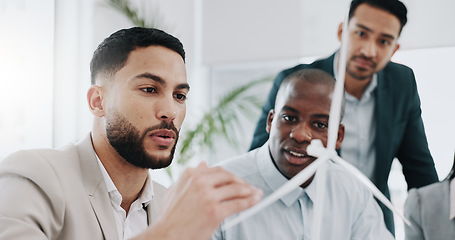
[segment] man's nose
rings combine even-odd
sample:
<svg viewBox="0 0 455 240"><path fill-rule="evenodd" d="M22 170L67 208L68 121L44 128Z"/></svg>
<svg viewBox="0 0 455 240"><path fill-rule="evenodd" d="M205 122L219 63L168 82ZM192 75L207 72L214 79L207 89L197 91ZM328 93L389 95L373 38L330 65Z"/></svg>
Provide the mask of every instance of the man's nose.
<svg viewBox="0 0 455 240"><path fill-rule="evenodd" d="M312 138L311 127L307 125L309 124L303 123L299 124L291 131L290 137L294 139L298 142L311 142Z"/></svg>
<svg viewBox="0 0 455 240"><path fill-rule="evenodd" d="M157 105L157 110L158 108L156 115L157 119L163 120L172 121L176 118L177 113L177 109L175 100L173 96L171 97L165 97L158 102Z"/></svg>
<svg viewBox="0 0 455 240"><path fill-rule="evenodd" d="M369 40L364 43L361 49L361 53L365 56L369 58L376 57L377 51L376 47L377 48L376 44L373 40Z"/></svg>

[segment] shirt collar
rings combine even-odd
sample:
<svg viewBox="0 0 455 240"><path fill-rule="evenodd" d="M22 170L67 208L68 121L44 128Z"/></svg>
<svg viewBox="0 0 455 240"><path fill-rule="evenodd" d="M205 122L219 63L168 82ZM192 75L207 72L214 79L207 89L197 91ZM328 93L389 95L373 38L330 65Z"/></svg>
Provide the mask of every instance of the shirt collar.
<svg viewBox="0 0 455 240"><path fill-rule="evenodd" d="M258 150L258 154L256 159L259 171L266 183L271 189L273 191L277 190L284 184L289 180L283 176L278 170L275 166L271 157L268 146L268 142ZM287 194L280 198L280 199L285 205L289 207L295 202L304 194L304 190L300 187L293 190Z"/></svg>
<svg viewBox="0 0 455 240"><path fill-rule="evenodd" d="M371 81L368 85L364 92L362 96L362 99L368 99L370 98L372 93L375 89L377 86L377 73L374 73ZM337 79L338 70L337 69L338 61L339 51L337 51L334 58L333 70L335 79ZM348 96L347 100L348 99L350 95L352 98L356 98L346 92L346 95Z"/></svg>
<svg viewBox="0 0 455 240"><path fill-rule="evenodd" d="M449 195L450 201L450 220L455 219L455 178L450 181Z"/></svg>
<svg viewBox="0 0 455 240"><path fill-rule="evenodd" d="M119 205L120 205L122 201L122 197L106 170L104 166L95 152L101 172L103 176L104 181L106 185L107 190L112 201ZM149 174L146 180L146 182L142 190L142 192L138 199L142 204L145 208L150 203L154 196L153 183L152 185L150 171Z"/></svg>

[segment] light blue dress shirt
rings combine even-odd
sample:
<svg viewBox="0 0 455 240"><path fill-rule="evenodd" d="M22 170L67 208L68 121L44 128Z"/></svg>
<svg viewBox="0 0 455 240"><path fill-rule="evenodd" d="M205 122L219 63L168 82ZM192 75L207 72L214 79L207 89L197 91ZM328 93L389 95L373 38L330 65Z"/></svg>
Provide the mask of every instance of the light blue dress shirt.
<svg viewBox="0 0 455 240"><path fill-rule="evenodd" d="M377 74L374 74L372 80L368 85L360 99L358 99L345 91L345 112L342 121L345 127L345 133L340 154L341 157L355 166L364 174L369 178L372 179L376 162L376 154L375 147L376 131L375 108L375 98L374 91L377 86ZM337 80L337 65L338 53L335 57L334 66L334 75Z"/></svg>
<svg viewBox="0 0 455 240"><path fill-rule="evenodd" d="M385 240L394 238L385 227L382 212L370 192L356 179L339 166L331 162L327 165L327 184L324 190L326 198L324 203L323 222L321 239L327 240L354 239L362 240L371 239L378 239ZM257 240L276 239L283 240L310 239L312 226L313 204L316 196L315 179L306 189L297 188L258 213L250 217L233 227L225 231L218 227L211 239L242 240ZM222 162L221 166L237 175L253 185L263 190L265 198L282 186L287 180L276 168L273 163L268 150L268 142L260 148L233 159ZM231 219L227 218L223 224Z"/></svg>

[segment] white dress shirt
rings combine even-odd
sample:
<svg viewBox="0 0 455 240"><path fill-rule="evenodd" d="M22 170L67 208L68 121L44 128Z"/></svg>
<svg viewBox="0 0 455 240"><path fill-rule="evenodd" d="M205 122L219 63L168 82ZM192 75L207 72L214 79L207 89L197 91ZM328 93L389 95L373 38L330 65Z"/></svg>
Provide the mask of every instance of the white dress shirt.
<svg viewBox="0 0 455 240"><path fill-rule="evenodd" d="M113 182L97 155L99 165L110 197L112 208L115 218L119 239L124 240L130 239L136 236L147 228L148 224L148 218L146 208L152 199L154 194L153 189L153 185L151 182L151 178L150 173L147 179L145 185L139 198L134 201L131 205L127 216L125 210L121 207L122 197Z"/></svg>
<svg viewBox="0 0 455 240"><path fill-rule="evenodd" d="M316 189L316 177L308 187L295 189L259 212L227 230L219 227L212 236L211 240L255 240L260 239L309 240L312 232L313 210L317 190L325 191L325 200L323 214L322 239L385 240L394 238L385 226L381 210L371 194L356 178L334 163L328 162L326 185L323 189ZM264 146L230 160L221 162L220 166L232 172L249 183L263 190L263 199L270 195L288 181L276 168L270 155L267 142ZM229 221L233 217L229 217L224 221Z"/></svg>
<svg viewBox="0 0 455 240"><path fill-rule="evenodd" d="M360 100L345 91L345 111L342 123L345 127L345 135L341 146L340 153L341 157L355 166L364 174L369 178L372 179L376 162L376 154L375 145L376 131L375 108L375 96L374 91L377 86L377 74L374 74L372 79L365 90ZM337 71L338 53L336 54L334 64L334 75L337 79Z"/></svg>

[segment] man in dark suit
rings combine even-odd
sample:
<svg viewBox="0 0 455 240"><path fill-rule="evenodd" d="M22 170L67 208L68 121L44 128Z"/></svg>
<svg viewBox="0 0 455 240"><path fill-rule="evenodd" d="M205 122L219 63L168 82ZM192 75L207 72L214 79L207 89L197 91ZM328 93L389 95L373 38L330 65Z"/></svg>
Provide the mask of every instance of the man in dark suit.
<svg viewBox="0 0 455 240"><path fill-rule="evenodd" d="M387 182L392 162L395 157L401 162L408 189L423 186L438 181L438 177L435 169L433 160L429 151L421 115L420 103L413 71L406 66L390 62L391 57L399 48L397 41L403 27L407 20L407 9L399 0L352 0L349 13L346 73L345 79L346 101L346 110L343 122L346 129L345 139L340 151L341 156L361 170L386 196L390 197ZM308 68L316 68L321 69L335 76L338 68L338 51L328 58L319 60L309 64L301 64L279 73L275 80L267 101L263 107L261 116L257 125L250 150L260 147L267 141L266 120L269 111L274 108L276 94L283 79L290 74L298 70ZM389 230L394 233L393 214L381 204L386 224ZM338 38L341 39L343 29L341 23L338 30Z"/></svg>

